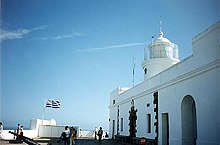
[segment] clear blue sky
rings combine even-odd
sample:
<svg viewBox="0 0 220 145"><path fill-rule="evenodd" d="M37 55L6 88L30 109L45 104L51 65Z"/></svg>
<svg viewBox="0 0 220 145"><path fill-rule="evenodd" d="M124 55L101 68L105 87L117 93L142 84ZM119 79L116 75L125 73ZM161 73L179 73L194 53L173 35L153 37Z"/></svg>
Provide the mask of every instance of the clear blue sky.
<svg viewBox="0 0 220 145"><path fill-rule="evenodd" d="M42 118L45 99L61 100L61 109L58 110L45 108L45 119L55 119L59 125L77 125L84 129L94 129L95 126L101 126L108 131L109 105L110 92L119 86L132 86L132 56L136 57L135 80L135 85L143 81L143 72L141 66L144 54L143 55L144 46L150 42L153 35L159 32L159 26L160 16L162 16L164 36L179 46L180 58L181 60L192 54L192 49L191 42L192 38L219 20L219 0L67 0L63 1L57 0L1 0L1 86L0 119L5 126L15 127L18 122L29 128L30 118Z"/></svg>

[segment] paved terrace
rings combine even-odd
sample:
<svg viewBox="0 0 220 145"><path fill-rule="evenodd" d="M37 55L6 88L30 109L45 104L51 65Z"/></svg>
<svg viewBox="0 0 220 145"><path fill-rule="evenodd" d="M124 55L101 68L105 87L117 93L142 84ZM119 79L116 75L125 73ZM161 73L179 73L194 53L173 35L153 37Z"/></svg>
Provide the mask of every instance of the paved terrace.
<svg viewBox="0 0 220 145"><path fill-rule="evenodd" d="M113 140L108 139L100 141L102 142L100 144L99 141L92 139L77 139L76 141L76 145L123 145L120 143L118 143ZM41 138L39 139L35 139L35 141L36 141L41 145L49 145L50 142L53 145L64 145L64 142L57 143L57 140L59 139L55 138ZM13 144L8 142L10 141L6 140L0 140L0 145L27 145L26 143L18 144L19 143Z"/></svg>

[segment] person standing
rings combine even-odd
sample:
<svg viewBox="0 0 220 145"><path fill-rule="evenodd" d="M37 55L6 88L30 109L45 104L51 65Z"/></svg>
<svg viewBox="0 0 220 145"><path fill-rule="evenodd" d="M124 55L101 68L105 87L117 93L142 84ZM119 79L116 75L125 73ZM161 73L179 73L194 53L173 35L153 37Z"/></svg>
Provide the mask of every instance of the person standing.
<svg viewBox="0 0 220 145"><path fill-rule="evenodd" d="M20 129L20 136L23 136L23 128L24 130L23 126L23 124Z"/></svg>
<svg viewBox="0 0 220 145"><path fill-rule="evenodd" d="M18 122L17 131L16 129L17 136L16 140L20 140L20 130L21 132L20 124Z"/></svg>
<svg viewBox="0 0 220 145"><path fill-rule="evenodd" d="M72 134L71 138L72 144L76 144L75 140L76 140L77 129L76 131L76 129L72 127Z"/></svg>
<svg viewBox="0 0 220 145"><path fill-rule="evenodd" d="M1 121L0 123L0 139L2 139L3 127L3 125Z"/></svg>
<svg viewBox="0 0 220 145"><path fill-rule="evenodd" d="M64 141L64 145L70 145L70 131L68 127L69 126L65 126L65 131L64 129L65 136Z"/></svg>
<svg viewBox="0 0 220 145"><path fill-rule="evenodd" d="M97 140L97 135L98 131L97 127L95 127L95 140Z"/></svg>
<svg viewBox="0 0 220 145"><path fill-rule="evenodd" d="M72 139L72 137L73 127L70 127L70 135L69 133L70 139L70 145L72 145L73 144Z"/></svg>
<svg viewBox="0 0 220 145"><path fill-rule="evenodd" d="M100 143L102 138L103 132L102 127L101 126L98 132L99 141Z"/></svg>

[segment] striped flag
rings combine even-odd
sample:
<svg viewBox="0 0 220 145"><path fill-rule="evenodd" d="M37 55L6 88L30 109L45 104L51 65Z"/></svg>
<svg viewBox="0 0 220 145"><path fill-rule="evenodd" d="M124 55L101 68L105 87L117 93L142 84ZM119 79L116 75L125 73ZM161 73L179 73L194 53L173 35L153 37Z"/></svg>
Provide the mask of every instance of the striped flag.
<svg viewBox="0 0 220 145"><path fill-rule="evenodd" d="M47 99L46 102L46 107L51 108L60 108L61 104L62 103L58 100L51 100Z"/></svg>
<svg viewBox="0 0 220 145"><path fill-rule="evenodd" d="M52 100L46 100L46 107L52 107Z"/></svg>
<svg viewBox="0 0 220 145"><path fill-rule="evenodd" d="M52 108L60 108L60 103L62 103L58 100L52 100Z"/></svg>

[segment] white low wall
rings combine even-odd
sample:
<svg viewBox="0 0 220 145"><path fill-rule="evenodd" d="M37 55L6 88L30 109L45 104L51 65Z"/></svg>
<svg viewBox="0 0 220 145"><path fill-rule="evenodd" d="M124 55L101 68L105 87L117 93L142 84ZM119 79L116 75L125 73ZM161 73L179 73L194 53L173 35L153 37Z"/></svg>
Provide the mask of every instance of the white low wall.
<svg viewBox="0 0 220 145"><path fill-rule="evenodd" d="M80 136L78 137L85 138L94 138L95 140L95 132L93 131L82 131L81 129L80 134ZM104 130L102 137L102 139L106 139L105 135L107 134L105 133L109 134L108 130L107 132L105 131ZM96 136L97 138L99 137L97 136Z"/></svg>
<svg viewBox="0 0 220 145"><path fill-rule="evenodd" d="M9 132L9 131L14 132L14 130L3 130L2 135L1 133L1 138L4 139L8 140L9 139L14 139L14 135L10 133ZM33 138L37 137L38 132L36 131L38 130L23 130L24 137L25 136L31 138Z"/></svg>
<svg viewBox="0 0 220 145"><path fill-rule="evenodd" d="M80 136L78 137L87 138L95 138L95 132L93 131L80 131Z"/></svg>
<svg viewBox="0 0 220 145"><path fill-rule="evenodd" d="M52 126L54 127L50 126L39 126L39 130L38 135L40 137L60 137L60 136L64 129L64 127Z"/></svg>
<svg viewBox="0 0 220 145"><path fill-rule="evenodd" d="M35 119L31 119L30 124L30 126L31 130L23 130L23 135L30 138L43 137L60 137L62 132L65 130L65 125L59 126L56 125L56 121L54 119L48 120ZM0 139L4 139L9 140L7 139L12 139L16 138L13 134L9 133L9 131L14 132L14 130L3 130L3 131L0 135ZM74 126L68 125L70 128L70 126L75 128L77 131L77 137L80 137L80 130L78 126Z"/></svg>
<svg viewBox="0 0 220 145"><path fill-rule="evenodd" d="M60 137L62 132L64 131L65 126L54 126L40 125L38 129L40 130L23 130L24 136L31 138L44 137ZM78 128L80 127L73 127L77 129L77 137L80 138L95 138L95 132L93 131L83 131ZM10 133L9 132L9 131L14 132L14 130L3 130L2 135L1 133L0 138L8 140L13 139L14 139L14 135ZM105 131L103 134L103 138L105 138Z"/></svg>
<svg viewBox="0 0 220 145"><path fill-rule="evenodd" d="M40 125L38 129L39 129L38 136L39 137L60 137L62 132L64 131L65 127L66 126L56 126L44 125ZM79 137L80 132L79 127L75 126L73 126L77 131L77 137Z"/></svg>

